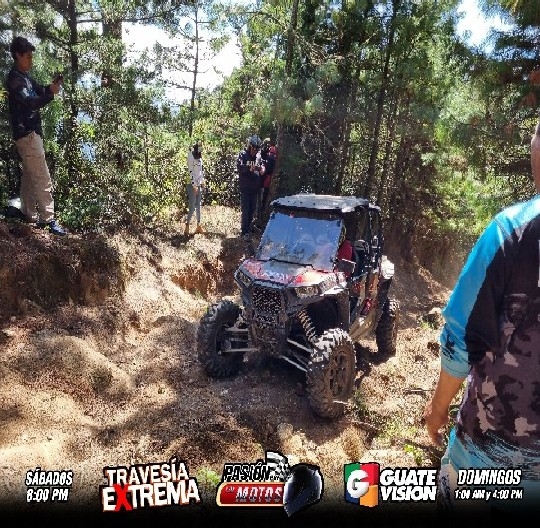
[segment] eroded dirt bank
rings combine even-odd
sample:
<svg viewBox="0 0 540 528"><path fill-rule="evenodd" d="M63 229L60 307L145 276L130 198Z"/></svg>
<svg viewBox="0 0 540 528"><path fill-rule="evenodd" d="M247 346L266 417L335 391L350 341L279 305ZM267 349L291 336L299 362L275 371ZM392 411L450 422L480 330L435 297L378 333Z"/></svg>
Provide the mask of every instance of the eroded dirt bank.
<svg viewBox="0 0 540 528"><path fill-rule="evenodd" d="M204 501L215 502L215 477L220 475L225 461L256 461L267 450L279 450L292 460L319 464L325 479L324 505L343 501L343 463L375 460L383 466L437 466L440 453L430 445L421 422L422 410L438 373L438 328L421 320L433 308L442 307L449 293L426 272L397 262L394 292L402 307L396 357L383 362L374 355L374 342L368 340L358 350L358 391L345 417L330 422L313 416L304 397L302 375L290 366L271 362L260 365L250 357L237 378L218 381L207 379L196 360L195 339L197 324L209 303L223 296L236 297L232 273L245 254L246 247L237 239L238 212L220 206L204 209L209 233L183 240L180 223L176 228L158 228L144 235L74 236L60 240L22 226L0 223L0 381L0 482L4 506L25 508L25 472L38 466L49 469L73 468L75 472L71 503L96 509L105 466L166 461L175 454L185 461L200 485Z"/></svg>

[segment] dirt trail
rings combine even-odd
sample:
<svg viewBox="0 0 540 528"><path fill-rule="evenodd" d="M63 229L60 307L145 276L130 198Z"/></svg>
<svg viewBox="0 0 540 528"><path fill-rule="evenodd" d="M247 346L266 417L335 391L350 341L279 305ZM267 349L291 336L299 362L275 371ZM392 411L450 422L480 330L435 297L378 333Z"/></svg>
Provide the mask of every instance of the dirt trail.
<svg viewBox="0 0 540 528"><path fill-rule="evenodd" d="M158 228L151 234L133 236L125 233L111 238L108 249L97 238L72 236L60 241L18 226L0 226L0 278L5 284L0 321L0 485L4 508L26 509L24 476L28 469L73 469L75 473L70 503L96 510L104 466L167 461L173 454L186 461L191 475L197 477L204 502L215 502L215 485L225 462L263 459L265 450L277 450L290 456L290 462L304 461L319 465L325 480L325 502L343 501L343 463L375 460L383 466L437 466L440 453L430 445L421 422L422 409L438 375L438 328L421 321L424 314L444 304L449 293L424 270L412 270L397 261L394 293L402 307L396 356L388 361L378 361L373 340L358 348L359 370L356 395L345 417L331 422L313 416L304 397L302 375L292 367L274 362L261 365L249 357L239 377L218 381L207 379L196 360L195 338L198 321L209 303L223 296L237 296L231 274L245 255L245 247L237 237L238 213L225 207L205 207L208 233L183 240L180 223L176 230ZM40 287L34 272L39 264L50 275L49 282L67 290L61 302L54 302L53 294L34 295ZM67 269L52 258L57 254L72 258ZM75 260L84 253L84 264Z"/></svg>

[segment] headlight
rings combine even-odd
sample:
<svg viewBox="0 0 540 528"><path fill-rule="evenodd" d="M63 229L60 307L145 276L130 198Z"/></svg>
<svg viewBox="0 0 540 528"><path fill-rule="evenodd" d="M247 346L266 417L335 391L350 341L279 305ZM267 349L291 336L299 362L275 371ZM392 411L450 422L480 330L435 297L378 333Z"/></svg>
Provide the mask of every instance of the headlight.
<svg viewBox="0 0 540 528"><path fill-rule="evenodd" d="M241 270L239 270L236 275L237 280L241 283L246 287L250 286L252 281L250 277L244 272Z"/></svg>
<svg viewBox="0 0 540 528"><path fill-rule="evenodd" d="M318 286L314 285L310 286L305 286L297 287L294 289L298 297L303 298L314 296L319 294L319 291Z"/></svg>

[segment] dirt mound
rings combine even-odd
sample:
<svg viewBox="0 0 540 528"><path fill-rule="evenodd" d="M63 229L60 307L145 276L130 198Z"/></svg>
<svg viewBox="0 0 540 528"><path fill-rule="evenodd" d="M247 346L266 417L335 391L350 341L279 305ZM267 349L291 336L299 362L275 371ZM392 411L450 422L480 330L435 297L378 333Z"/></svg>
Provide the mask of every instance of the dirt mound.
<svg viewBox="0 0 540 528"><path fill-rule="evenodd" d="M437 465L440 454L430 446L420 416L438 374L438 330L421 321L423 313L442 305L450 292L436 283L427 271L396 263L396 277L392 292L402 305L396 357L387 361L377 357L373 340L356 349L359 368L356 394L344 418L333 421L322 420L312 414L303 392L303 376L295 368L271 361L261 365L250 356L237 377L217 381L208 379L197 362L195 342L198 321L210 303L224 296L234 299L238 295L231 275L250 250L238 237L239 213L226 207L203 207L207 234L183 238L183 224L160 226L142 234L69 236L61 239L20 226L0 227L0 277L7 287L0 292L0 410L0 472L8 500L24 504L24 473L37 465L49 469L72 468L77 473L71 500L95 508L104 467L164 461L177 454L198 478L208 503L215 502L215 487L226 461L256 461L267 450L278 450L290 456L290 462L307 461L320 465L325 481L325 498L343 501L343 463L369 459L392 466Z"/></svg>
<svg viewBox="0 0 540 528"><path fill-rule="evenodd" d="M67 302L85 305L95 305L103 302L108 298L121 292L123 288L123 276L119 255L115 248L110 246L104 236L98 235L84 237L54 238L47 232L34 229L27 225L16 222L8 225L0 223L0 276L3 286L0 292L0 321L18 313L22 314L35 313L53 309Z"/></svg>

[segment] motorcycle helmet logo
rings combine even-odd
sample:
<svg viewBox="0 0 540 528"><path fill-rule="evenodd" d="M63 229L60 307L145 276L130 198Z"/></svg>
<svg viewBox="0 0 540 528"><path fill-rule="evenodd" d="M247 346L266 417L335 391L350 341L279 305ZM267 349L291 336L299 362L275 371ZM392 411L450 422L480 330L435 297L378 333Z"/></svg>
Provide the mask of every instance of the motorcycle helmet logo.
<svg viewBox="0 0 540 528"><path fill-rule="evenodd" d="M284 485L284 494L283 498L284 508L289 517L295 513L317 502L321 499L323 491L323 479L319 467L308 464L297 464L292 467L289 475Z"/></svg>

